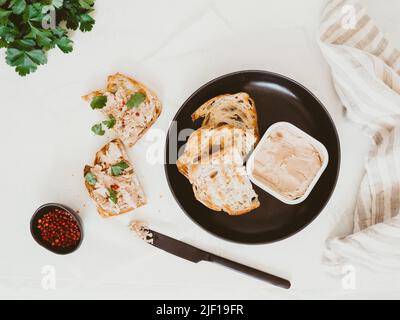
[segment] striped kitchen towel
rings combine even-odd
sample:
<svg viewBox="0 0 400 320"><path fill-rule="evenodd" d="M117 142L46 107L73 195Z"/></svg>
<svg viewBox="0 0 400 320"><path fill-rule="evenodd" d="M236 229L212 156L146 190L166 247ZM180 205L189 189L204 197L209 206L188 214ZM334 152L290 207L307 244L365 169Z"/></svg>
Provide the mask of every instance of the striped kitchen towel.
<svg viewBox="0 0 400 320"><path fill-rule="evenodd" d="M360 264L376 270L400 270L400 98L400 51L391 45L362 6L358 2L350 0L331 0L323 15L319 38L320 47L331 69L336 90L345 108L348 118L362 127L371 138L372 146L365 164L365 175L361 183L354 216L354 233L344 238L328 239L325 262L332 266L340 267L346 264Z"/></svg>

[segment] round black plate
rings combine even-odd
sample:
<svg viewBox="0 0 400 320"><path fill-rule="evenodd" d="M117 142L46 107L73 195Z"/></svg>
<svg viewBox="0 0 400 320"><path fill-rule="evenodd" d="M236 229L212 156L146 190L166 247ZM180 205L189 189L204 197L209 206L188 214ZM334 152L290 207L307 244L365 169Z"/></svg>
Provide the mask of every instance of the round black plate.
<svg viewBox="0 0 400 320"><path fill-rule="evenodd" d="M280 75L263 71L242 71L223 76L208 83L195 92L183 105L177 113L168 133L166 147L166 158L165 171L170 188L176 200L186 214L199 225L214 235L235 242L253 244L268 243L284 239L300 231L315 219L328 202L335 187L339 171L340 157L340 145L336 129L332 120L326 109L311 92L297 82ZM201 104L218 95L246 91L255 101L258 114L260 133L264 134L268 127L277 122L284 121L289 122L303 130L324 144L329 154L329 163L327 168L310 195L304 202L298 205L288 205L281 202L258 187L254 186L261 203L260 207L248 214L236 217L230 216L222 212L214 212L203 205L195 199L190 183L184 176L179 173L174 162L176 158L177 150L181 152L187 139L178 136L184 129L191 128L196 129L200 127L201 122L193 123L190 116ZM178 148L173 147L177 143Z"/></svg>

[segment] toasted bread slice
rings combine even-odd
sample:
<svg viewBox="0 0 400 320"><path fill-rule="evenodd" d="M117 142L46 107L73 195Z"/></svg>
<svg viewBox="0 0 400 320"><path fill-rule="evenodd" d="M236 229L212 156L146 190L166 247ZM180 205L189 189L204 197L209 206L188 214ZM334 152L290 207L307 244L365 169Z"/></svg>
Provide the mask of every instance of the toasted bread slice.
<svg viewBox="0 0 400 320"><path fill-rule="evenodd" d="M221 163L215 162L211 162L207 164L197 164L189 166L189 180L191 181L196 199L212 210L217 211L224 211L230 215L236 216L248 213L261 205L248 177L244 166L222 161Z"/></svg>
<svg viewBox="0 0 400 320"><path fill-rule="evenodd" d="M259 132L257 118L257 113L255 103L247 93L241 92L241 93L221 95L211 99L198 108L192 115L192 120L194 121L198 119L203 118L202 126L217 127L227 124L240 128L254 131L255 136L259 139Z"/></svg>
<svg viewBox="0 0 400 320"><path fill-rule="evenodd" d="M239 152L242 164L255 145L257 139L253 132L253 131L246 130L229 125L224 125L217 128L209 127L200 128L192 133L187 142L184 153L178 158L177 165L179 171L188 178L188 167L193 164L203 163L212 155L230 148L235 149Z"/></svg>
<svg viewBox="0 0 400 320"><path fill-rule="evenodd" d="M84 100L90 102L95 96L107 96L107 104L100 110L107 118L111 116L115 117L116 123L112 129L121 140L127 147L132 147L145 133L159 117L162 110L162 106L160 101L154 92L149 89L144 85L133 79L119 73L108 77L107 86L105 90L101 90L95 91L83 97ZM145 95L145 100L137 106L128 108L127 103L133 95L139 93Z"/></svg>
<svg viewBox="0 0 400 320"><path fill-rule="evenodd" d="M108 217L120 215L129 212L146 204L146 197L133 168L128 158L125 148L120 140L116 139L104 146L96 155L93 167L86 165L84 169L85 185L89 194L96 204L99 214L103 217Z"/></svg>

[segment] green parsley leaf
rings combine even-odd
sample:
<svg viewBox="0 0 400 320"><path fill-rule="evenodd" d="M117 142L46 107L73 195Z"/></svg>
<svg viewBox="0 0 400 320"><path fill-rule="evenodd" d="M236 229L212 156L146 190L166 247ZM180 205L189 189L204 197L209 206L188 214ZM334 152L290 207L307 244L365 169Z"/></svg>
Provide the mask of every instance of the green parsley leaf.
<svg viewBox="0 0 400 320"><path fill-rule="evenodd" d="M92 100L90 106L91 104L92 109L103 109L107 102L107 97L105 96L95 96Z"/></svg>
<svg viewBox="0 0 400 320"><path fill-rule="evenodd" d="M12 0L9 6L10 9L11 7L14 14L19 15L23 13L26 7L26 1L24 0Z"/></svg>
<svg viewBox="0 0 400 320"><path fill-rule="evenodd" d="M131 95L131 96L126 105L129 110L130 110L133 108L139 107L146 99L146 95L140 92L138 92L136 93Z"/></svg>
<svg viewBox="0 0 400 320"><path fill-rule="evenodd" d="M0 24L3 25L7 25L8 19L10 15L12 12L13 11L5 10L0 8Z"/></svg>
<svg viewBox="0 0 400 320"><path fill-rule="evenodd" d="M63 5L64 0L47 0L46 3L50 3L42 6L41 13L46 15L46 20L50 18L51 20L51 16L48 14L53 10L60 9Z"/></svg>
<svg viewBox="0 0 400 320"><path fill-rule="evenodd" d="M103 124L109 129L112 129L115 125L116 124L116 120L114 116L113 115L109 115L109 119L104 121L103 120Z"/></svg>
<svg viewBox="0 0 400 320"><path fill-rule="evenodd" d="M18 30L8 25L6 26L0 25L0 38L7 42L7 43L11 43L14 42L19 35Z"/></svg>
<svg viewBox="0 0 400 320"><path fill-rule="evenodd" d="M73 51L73 41L68 38L69 37L63 36L65 37L60 38L56 43L59 48L65 53L69 53Z"/></svg>
<svg viewBox="0 0 400 320"><path fill-rule="evenodd" d="M54 41L52 32L50 30L40 29L36 28L32 26L30 31L26 36L26 38L33 39L35 39L38 45L42 47L47 50L53 48L55 44Z"/></svg>
<svg viewBox="0 0 400 320"><path fill-rule="evenodd" d="M80 15L80 30L83 32L88 32L92 30L94 25L95 21L90 15L85 13Z"/></svg>
<svg viewBox="0 0 400 320"><path fill-rule="evenodd" d="M36 45L36 44L35 40L31 39L23 39L19 40L16 40L13 44L17 49L24 50L28 51L34 49L34 48Z"/></svg>
<svg viewBox="0 0 400 320"><path fill-rule="evenodd" d="M121 161L121 162L117 164L112 166L111 168L111 172L112 176L120 176L125 169L129 168L129 166L125 161Z"/></svg>
<svg viewBox="0 0 400 320"><path fill-rule="evenodd" d="M6 53L6 60L9 65L16 67L16 71L22 76L24 76L36 70L38 65L46 64L47 60L46 56L42 50L37 49L29 51L25 51L13 48L9 48Z"/></svg>
<svg viewBox="0 0 400 320"><path fill-rule="evenodd" d="M56 36L58 38L62 38L63 36L67 36L67 31L60 27L55 27L57 28L51 29L51 30L55 37Z"/></svg>
<svg viewBox="0 0 400 320"><path fill-rule="evenodd" d="M79 0L79 3L82 8L87 9L91 9L91 8L94 4L94 0Z"/></svg>
<svg viewBox="0 0 400 320"><path fill-rule="evenodd" d="M118 200L117 192L111 189L109 189L109 199L115 204L117 204Z"/></svg>
<svg viewBox="0 0 400 320"><path fill-rule="evenodd" d="M105 129L104 131L103 127L101 123L99 124L94 124L96 125L92 126L91 131L96 135L103 136L105 133Z"/></svg>
<svg viewBox="0 0 400 320"><path fill-rule="evenodd" d="M24 20L26 20L28 27L32 27L35 22L41 24L45 16L46 15L42 13L42 5L39 3L33 3L32 5L28 5L27 9L24 14Z"/></svg>
<svg viewBox="0 0 400 320"><path fill-rule="evenodd" d="M85 179L90 185L94 186L97 182L97 180L94 174L90 172L89 172L85 175Z"/></svg>

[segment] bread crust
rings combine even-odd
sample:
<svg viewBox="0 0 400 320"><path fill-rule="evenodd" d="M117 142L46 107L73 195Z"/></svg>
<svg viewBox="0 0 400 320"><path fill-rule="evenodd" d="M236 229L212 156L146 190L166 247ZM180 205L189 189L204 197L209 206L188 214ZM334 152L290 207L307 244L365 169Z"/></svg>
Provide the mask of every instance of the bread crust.
<svg viewBox="0 0 400 320"><path fill-rule="evenodd" d="M251 120L246 124L245 124L248 129L253 129L258 141L260 139L260 135L258 125L258 119L256 107L254 100L245 92L241 92L234 94L225 94L217 96L209 100L202 105L193 113L191 117L193 122L204 117L202 126L206 126L209 125L208 120L212 112L216 112L213 109L215 102L222 101L226 98L230 98L236 100L234 104L236 108L239 103L245 104L248 109L248 118Z"/></svg>

